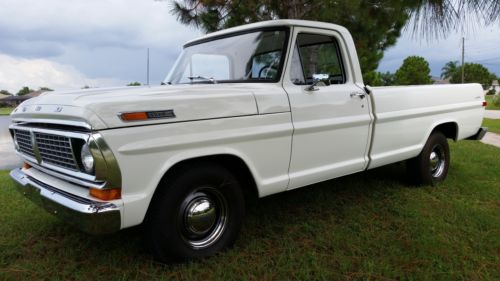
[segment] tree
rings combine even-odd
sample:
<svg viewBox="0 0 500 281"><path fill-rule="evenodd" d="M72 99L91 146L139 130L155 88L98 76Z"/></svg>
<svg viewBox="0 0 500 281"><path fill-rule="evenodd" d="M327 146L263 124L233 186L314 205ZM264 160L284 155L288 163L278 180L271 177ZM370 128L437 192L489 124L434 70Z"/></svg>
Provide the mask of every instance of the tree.
<svg viewBox="0 0 500 281"><path fill-rule="evenodd" d="M130 82L130 83L125 86L141 86L141 83L139 82Z"/></svg>
<svg viewBox="0 0 500 281"><path fill-rule="evenodd" d="M26 86L24 86L21 90L20 89L16 95L19 96L21 96L32 93L33 92L35 91Z"/></svg>
<svg viewBox="0 0 500 281"><path fill-rule="evenodd" d="M395 44L396 40L400 35L401 30L409 18L409 14L405 12L405 6L404 1L388 0L389 4L365 0L314 1L306 0L279 1L275 0L259 1L254 0L246 1L220 1L186 0L174 2L173 12L181 23L195 26L207 32L215 31L220 29L258 21L284 18L314 20L336 23L348 27L354 39L358 52L363 73L368 84L376 76L373 72L377 69L379 62L383 56L383 50Z"/></svg>
<svg viewBox="0 0 500 281"><path fill-rule="evenodd" d="M183 1L173 1L172 13L177 16L178 20L182 23L195 26L207 32L211 32L222 29L248 23L276 19L298 19L315 20L336 23L347 27L352 34L356 45L365 82L368 83L377 77L375 72L386 48L394 45L404 26L413 25L414 34L420 33L427 37L431 34L437 34L445 37L451 29L460 29L479 18L488 24L500 21L500 1L478 0L474 1L460 0L455 1L445 0L409 0L405 1L393 0L380 1L364 0L339 0L335 1L321 0L314 1L308 0L294 0L286 1L270 0L226 1L204 0L185 0Z"/></svg>
<svg viewBox="0 0 500 281"><path fill-rule="evenodd" d="M12 95L9 91L5 90L0 90L0 95L7 95L12 96Z"/></svg>
<svg viewBox="0 0 500 281"><path fill-rule="evenodd" d="M445 64L445 66L441 69L441 73L440 77L443 79L447 79L452 77L458 70L458 61L451 61Z"/></svg>
<svg viewBox="0 0 500 281"><path fill-rule="evenodd" d="M395 74L388 72L383 73L379 72L372 72L376 75L375 76L372 80L371 84L368 85L375 86L390 86L395 84Z"/></svg>
<svg viewBox="0 0 500 281"><path fill-rule="evenodd" d="M413 29L414 36L418 34L427 39L436 38L445 38L452 31L464 31L471 28L500 23L500 1L496 0L422 0L418 1L407 1L416 3L416 5L409 5L409 11L411 16L411 20L408 25Z"/></svg>
<svg viewBox="0 0 500 281"><path fill-rule="evenodd" d="M396 71L395 76L395 84L400 85L415 85L432 84L429 65L427 61L423 58L418 56L408 56L403 62L400 68Z"/></svg>
<svg viewBox="0 0 500 281"><path fill-rule="evenodd" d="M496 75L492 73L486 68L483 65L475 63L465 63L463 67L464 67L464 83L478 83L482 85L485 90L491 86L492 81L496 79ZM462 65L456 69L458 70L451 76L450 83L462 83Z"/></svg>

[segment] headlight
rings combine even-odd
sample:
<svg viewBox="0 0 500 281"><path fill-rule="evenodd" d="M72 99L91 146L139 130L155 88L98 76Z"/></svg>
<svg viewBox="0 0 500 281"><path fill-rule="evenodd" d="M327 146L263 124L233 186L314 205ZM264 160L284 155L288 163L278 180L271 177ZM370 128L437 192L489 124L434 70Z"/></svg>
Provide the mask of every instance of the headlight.
<svg viewBox="0 0 500 281"><path fill-rule="evenodd" d="M84 144L82 147L81 152L81 162L84 169L86 173L92 173L94 169L94 159L90 151L88 144Z"/></svg>

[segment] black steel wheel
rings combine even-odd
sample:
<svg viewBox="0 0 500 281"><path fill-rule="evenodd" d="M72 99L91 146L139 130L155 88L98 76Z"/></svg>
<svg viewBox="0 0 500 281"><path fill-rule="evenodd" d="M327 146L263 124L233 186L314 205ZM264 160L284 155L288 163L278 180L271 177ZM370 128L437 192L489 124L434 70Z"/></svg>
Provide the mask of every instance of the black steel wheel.
<svg viewBox="0 0 500 281"><path fill-rule="evenodd" d="M434 185L442 181L446 178L450 164L450 156L448 143L446 138L443 133L436 131L431 134L419 155L412 159L408 160L407 165L408 172L413 182L418 185Z"/></svg>
<svg viewBox="0 0 500 281"><path fill-rule="evenodd" d="M172 179L167 179L165 186L159 186L151 205L145 225L145 238L154 257L161 262L182 261L211 256L233 245L240 231L244 215L244 197L238 181L226 168L206 163L181 169Z"/></svg>

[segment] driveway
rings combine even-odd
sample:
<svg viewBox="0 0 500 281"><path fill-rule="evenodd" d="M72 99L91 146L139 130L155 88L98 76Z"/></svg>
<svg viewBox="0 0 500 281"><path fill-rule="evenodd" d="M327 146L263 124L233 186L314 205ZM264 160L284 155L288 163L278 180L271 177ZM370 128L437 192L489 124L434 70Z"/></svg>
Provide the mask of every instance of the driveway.
<svg viewBox="0 0 500 281"><path fill-rule="evenodd" d="M500 119L500 110L485 110L485 113L484 118L495 119Z"/></svg>
<svg viewBox="0 0 500 281"><path fill-rule="evenodd" d="M8 130L8 127L10 123L10 116L0 116L0 170L6 170L21 166L21 162L18 156L15 154L14 147L10 134Z"/></svg>

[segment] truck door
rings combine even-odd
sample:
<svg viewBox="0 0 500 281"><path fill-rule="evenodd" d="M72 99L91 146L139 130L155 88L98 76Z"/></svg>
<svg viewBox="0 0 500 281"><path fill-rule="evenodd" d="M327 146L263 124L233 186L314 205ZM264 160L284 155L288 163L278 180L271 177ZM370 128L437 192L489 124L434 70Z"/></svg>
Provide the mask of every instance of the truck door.
<svg viewBox="0 0 500 281"><path fill-rule="evenodd" d="M362 88L354 83L349 56L345 45L340 34L335 31L296 27L293 32L291 54L283 81L283 85L289 97L294 128L291 159L289 171L290 177L289 189L364 170L368 161L367 157L372 119L370 114L369 101Z"/></svg>

